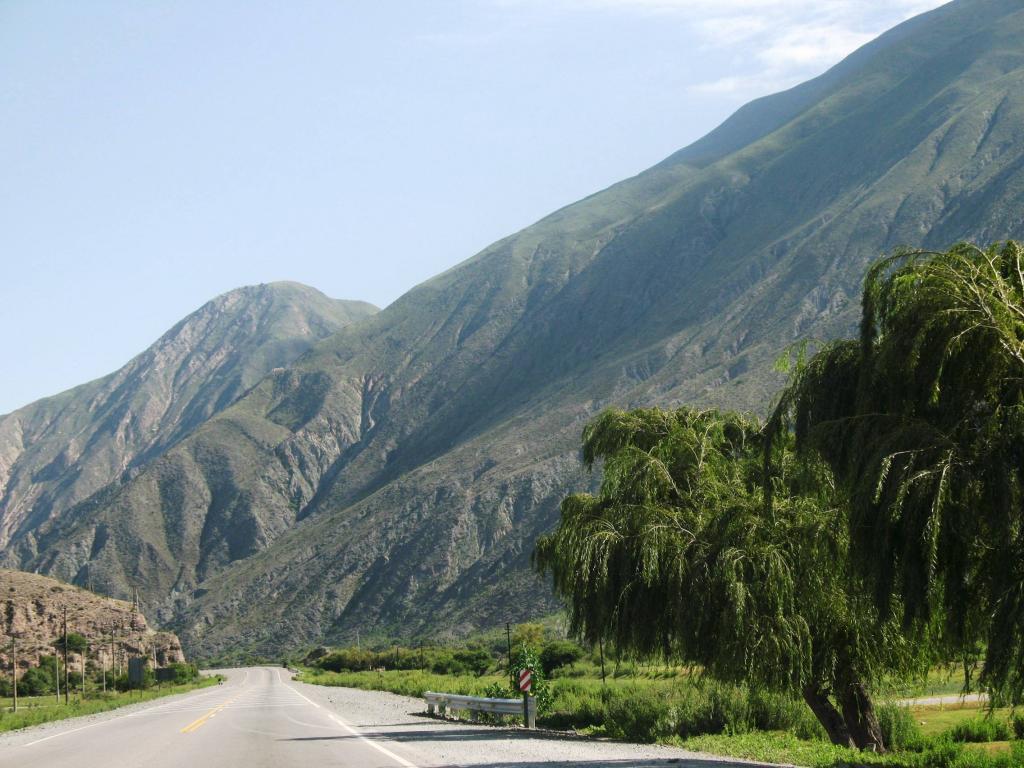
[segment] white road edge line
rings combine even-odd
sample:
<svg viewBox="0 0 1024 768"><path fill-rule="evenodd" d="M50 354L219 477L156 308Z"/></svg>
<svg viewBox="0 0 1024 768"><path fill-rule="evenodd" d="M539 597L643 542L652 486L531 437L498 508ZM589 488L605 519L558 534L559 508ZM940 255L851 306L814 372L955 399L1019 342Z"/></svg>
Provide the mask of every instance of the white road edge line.
<svg viewBox="0 0 1024 768"><path fill-rule="evenodd" d="M144 714L148 714L154 709L158 709L172 702L165 702L145 709L113 717L76 728L68 730L64 730L22 745L21 746L27 748L52 739L113 722L123 719L139 716ZM217 693L224 692L215 688L214 690L198 694L196 698L200 698ZM167 710L169 711L153 714L174 714L176 710ZM190 691L185 693L176 695L189 695ZM52 721L58 723L63 721Z"/></svg>
<svg viewBox="0 0 1024 768"><path fill-rule="evenodd" d="M417 766L367 737L339 717L323 708L320 704L310 699L302 693L289 685L281 677L281 673L279 669L277 672L280 681L287 687L299 696L314 706L325 711L331 719L344 729L362 741L398 763L405 768L417 768Z"/></svg>

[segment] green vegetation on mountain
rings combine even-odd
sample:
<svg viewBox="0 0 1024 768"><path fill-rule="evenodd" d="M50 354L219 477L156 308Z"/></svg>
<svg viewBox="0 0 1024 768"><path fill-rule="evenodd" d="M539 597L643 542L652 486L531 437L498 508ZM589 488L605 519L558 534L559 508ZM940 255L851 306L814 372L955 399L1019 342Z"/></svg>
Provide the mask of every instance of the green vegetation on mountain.
<svg viewBox="0 0 1024 768"><path fill-rule="evenodd" d="M17 549L21 564L122 593L133 583L198 653L259 652L354 637L455 635L556 609L549 587L528 567L533 541L555 525L560 500L587 482L577 451L582 426L604 408L687 404L764 412L781 379L771 366L780 351L802 337L829 339L851 334L857 319L856 297L867 265L902 243L943 249L953 242L1024 237L1024 48L1024 12L1015 0L966 0L918 17L879 38L815 81L749 105L701 141L632 179L569 206L414 289L383 311L334 333L284 371L272 372L231 405L144 465L127 483L110 486L33 530L34 545Z"/></svg>

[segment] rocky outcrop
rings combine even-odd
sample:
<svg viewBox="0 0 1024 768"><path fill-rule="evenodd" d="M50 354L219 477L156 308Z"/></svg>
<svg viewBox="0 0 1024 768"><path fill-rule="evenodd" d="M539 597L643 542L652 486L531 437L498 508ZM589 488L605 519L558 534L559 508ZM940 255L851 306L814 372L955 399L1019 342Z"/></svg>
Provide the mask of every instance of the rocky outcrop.
<svg viewBox="0 0 1024 768"><path fill-rule="evenodd" d="M87 652L89 661L123 668L126 658L141 656L158 666L187 661L179 640L173 632L152 630L141 610L131 603L108 598L45 576L0 568L0 615L6 642L0 645L0 665L10 669L10 637L16 640L19 668L38 665L40 657L55 654L55 642L63 636L65 609L69 637L79 633L90 643ZM81 654L70 653L69 669L81 669Z"/></svg>

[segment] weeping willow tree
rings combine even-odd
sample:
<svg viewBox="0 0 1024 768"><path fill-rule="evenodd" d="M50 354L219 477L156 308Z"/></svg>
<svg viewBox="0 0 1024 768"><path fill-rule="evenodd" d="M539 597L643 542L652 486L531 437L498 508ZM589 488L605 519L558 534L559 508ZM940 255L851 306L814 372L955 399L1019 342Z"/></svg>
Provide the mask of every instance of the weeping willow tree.
<svg viewBox="0 0 1024 768"><path fill-rule="evenodd" d="M894 624L874 621L871 601L852 579L847 568L849 541L846 511L829 473L819 461L797 461L786 440L777 439L767 447L771 461L764 462L765 443L758 422L736 413L684 410L606 411L584 430L583 457L588 469L603 461L602 481L597 495L577 494L564 499L558 528L537 542L535 565L553 576L555 590L567 600L572 631L589 641L611 640L624 651L696 662L715 678L802 696L836 744L884 749L869 692L881 672L913 663L911 649ZM766 491L773 498L767 513Z"/></svg>
<svg viewBox="0 0 1024 768"><path fill-rule="evenodd" d="M1024 301L1024 258L1020 245L1011 242L984 250L961 244L944 253L899 252L875 265L866 278L860 339L826 345L799 370L768 423L772 438L785 441L794 433L800 450L824 460L849 498L852 559L871 588L882 617L899 616L904 629L913 632L940 622L949 650L971 655L980 642L986 649L981 684L1019 703L1024 692Z"/></svg>

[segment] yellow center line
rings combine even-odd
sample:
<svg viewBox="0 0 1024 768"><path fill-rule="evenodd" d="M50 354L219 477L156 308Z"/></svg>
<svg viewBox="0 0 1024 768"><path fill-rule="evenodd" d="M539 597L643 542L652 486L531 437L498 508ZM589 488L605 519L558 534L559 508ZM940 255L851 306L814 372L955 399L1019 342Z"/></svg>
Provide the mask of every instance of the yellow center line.
<svg viewBox="0 0 1024 768"><path fill-rule="evenodd" d="M183 734L193 732L197 730L216 714L239 698L241 693L229 700L224 702L208 711L191 723L182 728L180 732Z"/></svg>

